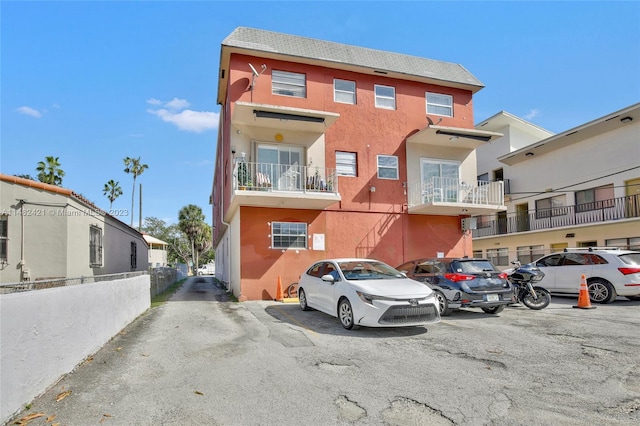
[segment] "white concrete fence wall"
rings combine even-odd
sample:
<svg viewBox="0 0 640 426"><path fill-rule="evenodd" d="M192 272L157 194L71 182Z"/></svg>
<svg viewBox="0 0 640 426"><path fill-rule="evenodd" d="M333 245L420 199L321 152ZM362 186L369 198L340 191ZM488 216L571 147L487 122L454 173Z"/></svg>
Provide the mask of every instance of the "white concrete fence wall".
<svg viewBox="0 0 640 426"><path fill-rule="evenodd" d="M129 278L0 295L0 424L3 424L20 411L28 403L54 385L61 377L70 372L85 359L96 352L107 342L140 315L150 308L150 275L141 275Z"/></svg>

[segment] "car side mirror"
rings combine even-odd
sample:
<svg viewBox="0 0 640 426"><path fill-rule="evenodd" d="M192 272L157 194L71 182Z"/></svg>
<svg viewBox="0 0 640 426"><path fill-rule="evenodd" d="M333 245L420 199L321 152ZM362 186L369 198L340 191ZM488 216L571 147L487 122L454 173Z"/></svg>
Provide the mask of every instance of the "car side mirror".
<svg viewBox="0 0 640 426"><path fill-rule="evenodd" d="M327 282L334 283L335 279L333 275L329 274L326 274L321 277L322 280Z"/></svg>

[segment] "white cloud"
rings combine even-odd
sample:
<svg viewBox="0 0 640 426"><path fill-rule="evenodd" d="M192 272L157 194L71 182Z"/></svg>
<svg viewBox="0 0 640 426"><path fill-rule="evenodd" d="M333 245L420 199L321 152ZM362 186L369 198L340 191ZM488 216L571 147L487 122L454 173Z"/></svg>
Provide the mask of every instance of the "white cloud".
<svg viewBox="0 0 640 426"><path fill-rule="evenodd" d="M187 131L199 133L216 128L218 123L218 113L202 111L185 110L180 112L173 112L166 109L153 110L149 109L148 112L159 117L164 121L176 125L179 129Z"/></svg>
<svg viewBox="0 0 640 426"><path fill-rule="evenodd" d="M523 117L524 118L527 120L530 120L534 118L539 115L539 110L537 109L532 109L530 112Z"/></svg>
<svg viewBox="0 0 640 426"><path fill-rule="evenodd" d="M31 108L27 106L22 106L24 107L18 107L16 111L22 114L31 116L37 118L41 118L42 116L41 112L35 109Z"/></svg>
<svg viewBox="0 0 640 426"><path fill-rule="evenodd" d="M182 110L190 106L189 102L186 101L186 100L174 98L174 99L166 103L165 106L166 107L173 110Z"/></svg>
<svg viewBox="0 0 640 426"><path fill-rule="evenodd" d="M159 100L154 98L152 98L145 101L149 104L154 105L162 105L162 101Z"/></svg>

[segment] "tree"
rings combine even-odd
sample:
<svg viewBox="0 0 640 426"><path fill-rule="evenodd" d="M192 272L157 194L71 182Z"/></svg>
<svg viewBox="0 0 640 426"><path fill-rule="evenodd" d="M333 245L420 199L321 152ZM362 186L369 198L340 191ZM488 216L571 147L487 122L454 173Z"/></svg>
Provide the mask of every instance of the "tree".
<svg viewBox="0 0 640 426"><path fill-rule="evenodd" d="M135 186L136 178L141 175L148 166L147 164L141 164L140 157L136 159L128 157L124 158L125 170L124 168L125 173L133 175L133 187L132 196L131 219L131 227L133 227L134 215L134 204Z"/></svg>
<svg viewBox="0 0 640 426"><path fill-rule="evenodd" d="M191 256L193 263L193 272L195 275L195 271L198 266L198 253L196 249L196 243L203 232L203 226L205 217L201 208L192 204L190 204L180 209L178 219L179 220L178 227L186 236L189 241L191 248Z"/></svg>
<svg viewBox="0 0 640 426"><path fill-rule="evenodd" d="M112 178L104 186L103 191L104 195L106 195L110 202L110 211L112 208L112 204L119 196L123 194L122 188L120 187L119 182L115 182Z"/></svg>
<svg viewBox="0 0 640 426"><path fill-rule="evenodd" d="M180 230L177 224L167 225L165 221L154 217L149 217L144 220L143 226L140 231L144 233L155 237L168 243L167 252L167 260L170 264L181 263L189 264L190 255L190 245L188 239Z"/></svg>
<svg viewBox="0 0 640 426"><path fill-rule="evenodd" d="M32 181L36 181L37 180L30 175L28 174L14 174L14 176L25 179L32 180Z"/></svg>
<svg viewBox="0 0 640 426"><path fill-rule="evenodd" d="M64 177L65 173L60 167L59 157L47 156L44 161L39 161L36 170L38 173L38 178L40 182L46 183L54 185L61 186L62 184L62 178Z"/></svg>

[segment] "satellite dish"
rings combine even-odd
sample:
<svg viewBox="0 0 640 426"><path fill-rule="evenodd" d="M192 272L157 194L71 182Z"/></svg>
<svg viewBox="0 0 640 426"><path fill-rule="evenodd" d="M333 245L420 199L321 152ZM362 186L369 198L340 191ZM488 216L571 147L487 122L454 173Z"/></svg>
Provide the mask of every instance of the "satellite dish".
<svg viewBox="0 0 640 426"><path fill-rule="evenodd" d="M427 115L427 119L430 126L433 125L434 125L434 124L433 120L429 117Z"/></svg>
<svg viewBox="0 0 640 426"><path fill-rule="evenodd" d="M260 75L251 63L248 64L252 71L254 75L254 76L258 77Z"/></svg>

